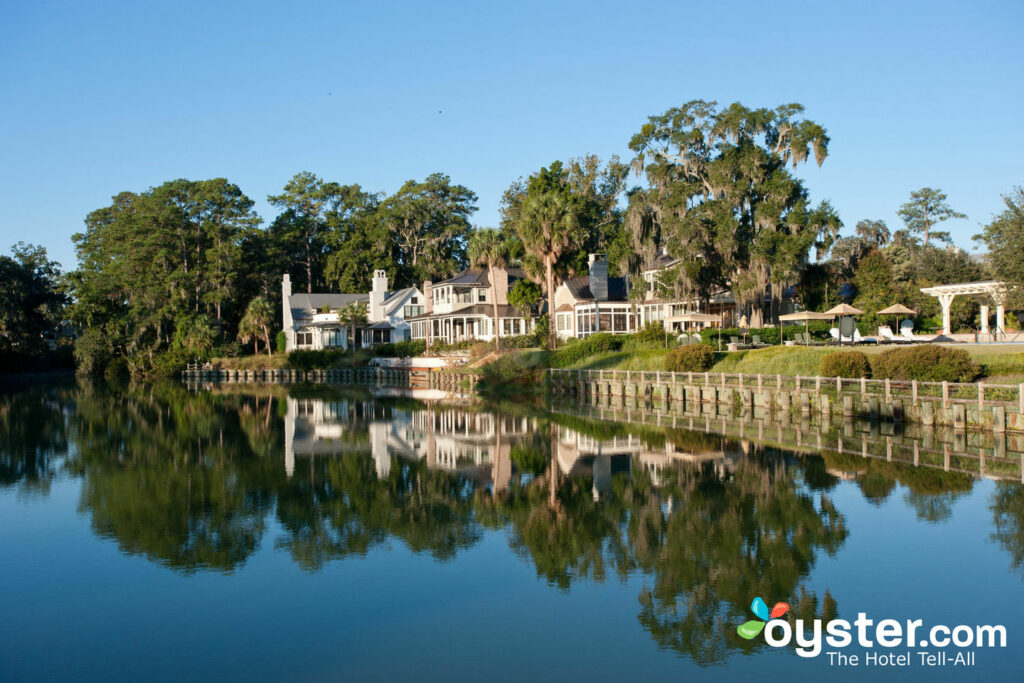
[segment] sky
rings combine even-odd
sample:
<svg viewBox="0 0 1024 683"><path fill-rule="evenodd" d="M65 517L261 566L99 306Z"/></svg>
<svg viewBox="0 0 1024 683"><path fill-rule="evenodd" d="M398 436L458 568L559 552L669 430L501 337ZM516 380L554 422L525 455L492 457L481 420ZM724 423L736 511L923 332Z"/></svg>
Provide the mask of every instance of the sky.
<svg viewBox="0 0 1024 683"><path fill-rule="evenodd" d="M237 2L0 2L0 251L21 240L42 245L69 270L76 265L71 235L82 230L84 217L122 191L141 191L171 179L227 177L252 198L267 224L277 213L265 199L304 169L332 181L390 193L407 181L440 171L479 194L475 225L498 225L500 196L512 181L554 161L590 153L631 159L627 142L649 117L696 98L763 108L797 101L832 137L827 161L800 167L813 202L830 199L850 232L859 219L874 218L901 227L896 211L918 187L939 187L968 219L945 223L960 247L977 250L970 238L1002 208L1002 196L1024 182L1024 48L1021 43L1024 2L621 2Z"/></svg>

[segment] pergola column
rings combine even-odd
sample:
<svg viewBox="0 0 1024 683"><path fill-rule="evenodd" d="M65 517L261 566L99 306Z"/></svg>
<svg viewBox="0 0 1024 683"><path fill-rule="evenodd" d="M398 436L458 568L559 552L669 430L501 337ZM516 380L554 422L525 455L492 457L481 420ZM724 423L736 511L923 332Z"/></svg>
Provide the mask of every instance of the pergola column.
<svg viewBox="0 0 1024 683"><path fill-rule="evenodd" d="M996 333L999 334L1005 333L1005 309L1003 303L997 303L996 310Z"/></svg>
<svg viewBox="0 0 1024 683"><path fill-rule="evenodd" d="M980 304L980 330L981 334L989 334L989 304Z"/></svg>
<svg viewBox="0 0 1024 683"><path fill-rule="evenodd" d="M939 302L942 308L943 328L943 334L947 335L951 334L951 305L956 295L951 293L944 293L938 295Z"/></svg>

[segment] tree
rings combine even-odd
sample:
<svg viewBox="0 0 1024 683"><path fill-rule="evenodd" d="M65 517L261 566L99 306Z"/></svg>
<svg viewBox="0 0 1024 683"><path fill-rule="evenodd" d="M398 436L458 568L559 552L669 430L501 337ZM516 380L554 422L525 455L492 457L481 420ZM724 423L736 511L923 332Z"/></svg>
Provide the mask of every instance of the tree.
<svg viewBox="0 0 1024 683"><path fill-rule="evenodd" d="M947 197L941 190L925 187L911 193L909 201L901 206L897 213L904 222L906 228L912 235L922 235L924 246L928 246L931 238L951 244L951 238L948 232L931 230L936 224L951 219L965 219L967 216L952 209L947 202Z"/></svg>
<svg viewBox="0 0 1024 683"><path fill-rule="evenodd" d="M527 279L519 279L515 284L510 291L508 295L508 301L510 305L516 308L526 316L530 318L537 314L539 305L543 298L543 293L539 285Z"/></svg>
<svg viewBox="0 0 1024 683"><path fill-rule="evenodd" d="M891 237L890 232L885 222L880 220L863 219L856 224L855 231L857 237L867 244L877 248L885 247L889 242Z"/></svg>
<svg viewBox="0 0 1024 683"><path fill-rule="evenodd" d="M498 230L491 228L477 229L469 239L468 252L470 262L474 265L487 267L490 283L490 294L493 310L493 317L495 349L500 352L500 322L497 295L497 281L495 268L505 268L508 258L508 249L507 244Z"/></svg>
<svg viewBox="0 0 1024 683"><path fill-rule="evenodd" d="M466 242L471 231L469 217L476 209L477 195L463 185L453 185L449 176L435 172L421 182L409 180L394 194L383 201L379 210L380 219L395 247L396 284L411 285L435 276L449 276L466 266Z"/></svg>
<svg viewBox="0 0 1024 683"><path fill-rule="evenodd" d="M299 237L304 254L306 289L307 293L311 293L313 289L315 267L319 268L323 254L324 237L327 227L324 212L325 200L324 181L311 172L303 171L295 175L285 186L280 194L267 196L268 202L272 205L283 208L288 217L287 223L291 233Z"/></svg>
<svg viewBox="0 0 1024 683"><path fill-rule="evenodd" d="M338 311L339 321L349 326L349 330L346 335L349 348L354 348L356 340L356 330L357 326L367 323L367 307L365 303L357 302L352 302Z"/></svg>
<svg viewBox="0 0 1024 683"><path fill-rule="evenodd" d="M651 118L630 141L636 173L645 172L650 188L634 199L639 224L658 222L645 230L660 233L667 251L681 262L674 287L681 292L706 300L715 287L730 287L739 304L751 309L751 325L760 323L762 302L771 285L772 302L779 303L786 285L794 282L812 246L825 247L837 234L842 222L827 201L811 208L804 184L786 169L806 162L812 154L819 166L826 159L829 139L824 128L812 121L799 118L804 108L798 104L786 104L773 109L749 109L737 103L721 109L715 102L695 100Z"/></svg>
<svg viewBox="0 0 1024 683"><path fill-rule="evenodd" d="M258 354L258 340L262 337L265 344L268 357L272 354L269 331L274 319L273 310L265 299L261 297L255 297L247 307L246 312L239 325L238 339L243 343L254 342L254 352Z"/></svg>
<svg viewBox="0 0 1024 683"><path fill-rule="evenodd" d="M564 194L555 189L544 189L528 195L523 204L520 218L516 225L516 234L520 238L527 253L537 259L544 268L549 317L554 315L555 305L555 266L559 259L582 241L579 226L571 201ZM549 343L552 348L557 347L556 325L549 325Z"/></svg>
<svg viewBox="0 0 1024 683"><path fill-rule="evenodd" d="M1003 197L1005 210L993 218L974 239L982 241L988 249L987 259L996 278L1003 281L1007 284L1010 305L1024 307L1024 232L1024 188L1018 187L1011 193Z"/></svg>
<svg viewBox="0 0 1024 683"><path fill-rule="evenodd" d="M43 247L20 242L10 248L13 257L0 256L0 354L16 353L20 356L38 356L47 348L43 336L54 336L59 328L67 301L60 264L50 260Z"/></svg>

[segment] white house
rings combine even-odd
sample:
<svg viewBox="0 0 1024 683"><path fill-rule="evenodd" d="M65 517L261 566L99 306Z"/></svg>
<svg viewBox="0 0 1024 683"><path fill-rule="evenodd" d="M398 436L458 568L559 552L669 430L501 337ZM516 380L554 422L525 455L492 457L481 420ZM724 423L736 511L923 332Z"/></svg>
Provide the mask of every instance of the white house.
<svg viewBox="0 0 1024 683"><path fill-rule="evenodd" d="M448 343L473 339L487 341L493 340L495 325L503 336L523 335L533 331L534 323L518 309L508 304L507 294L516 281L525 278L525 272L517 268L494 268L493 273L495 278L494 297L497 303L498 315L495 322L490 276L488 269L467 269L447 280L434 284L427 280L423 288L426 306L423 314L409 320L412 330L412 339L439 340Z"/></svg>
<svg viewBox="0 0 1024 683"><path fill-rule="evenodd" d="M353 304L363 305L366 310L366 323L357 326L355 340L357 346L370 346L381 343L409 340L409 325L405 319L423 313L423 296L415 286L392 292L387 291L388 278L382 269L374 272L372 291L367 294L323 293L293 293L289 274L282 277L282 318L288 351L300 349L318 350L335 348L348 349L350 323L342 319L338 312Z"/></svg>

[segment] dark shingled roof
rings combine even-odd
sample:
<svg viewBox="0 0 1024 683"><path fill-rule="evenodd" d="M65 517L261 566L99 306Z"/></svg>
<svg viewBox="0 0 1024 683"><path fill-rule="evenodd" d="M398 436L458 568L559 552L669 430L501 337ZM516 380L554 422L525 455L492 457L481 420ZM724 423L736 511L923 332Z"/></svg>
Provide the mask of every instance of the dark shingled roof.
<svg viewBox="0 0 1024 683"><path fill-rule="evenodd" d="M590 276L576 277L567 279L565 283L576 300L593 300L593 295L590 288ZM608 301L627 301L627 282L625 278L621 277L608 277Z"/></svg>
<svg viewBox="0 0 1024 683"><path fill-rule="evenodd" d="M343 308L354 302L361 302L368 303L369 299L368 294L299 293L292 294L289 301L293 318L298 319L305 318L311 313L318 312L322 307L326 306L333 310Z"/></svg>

